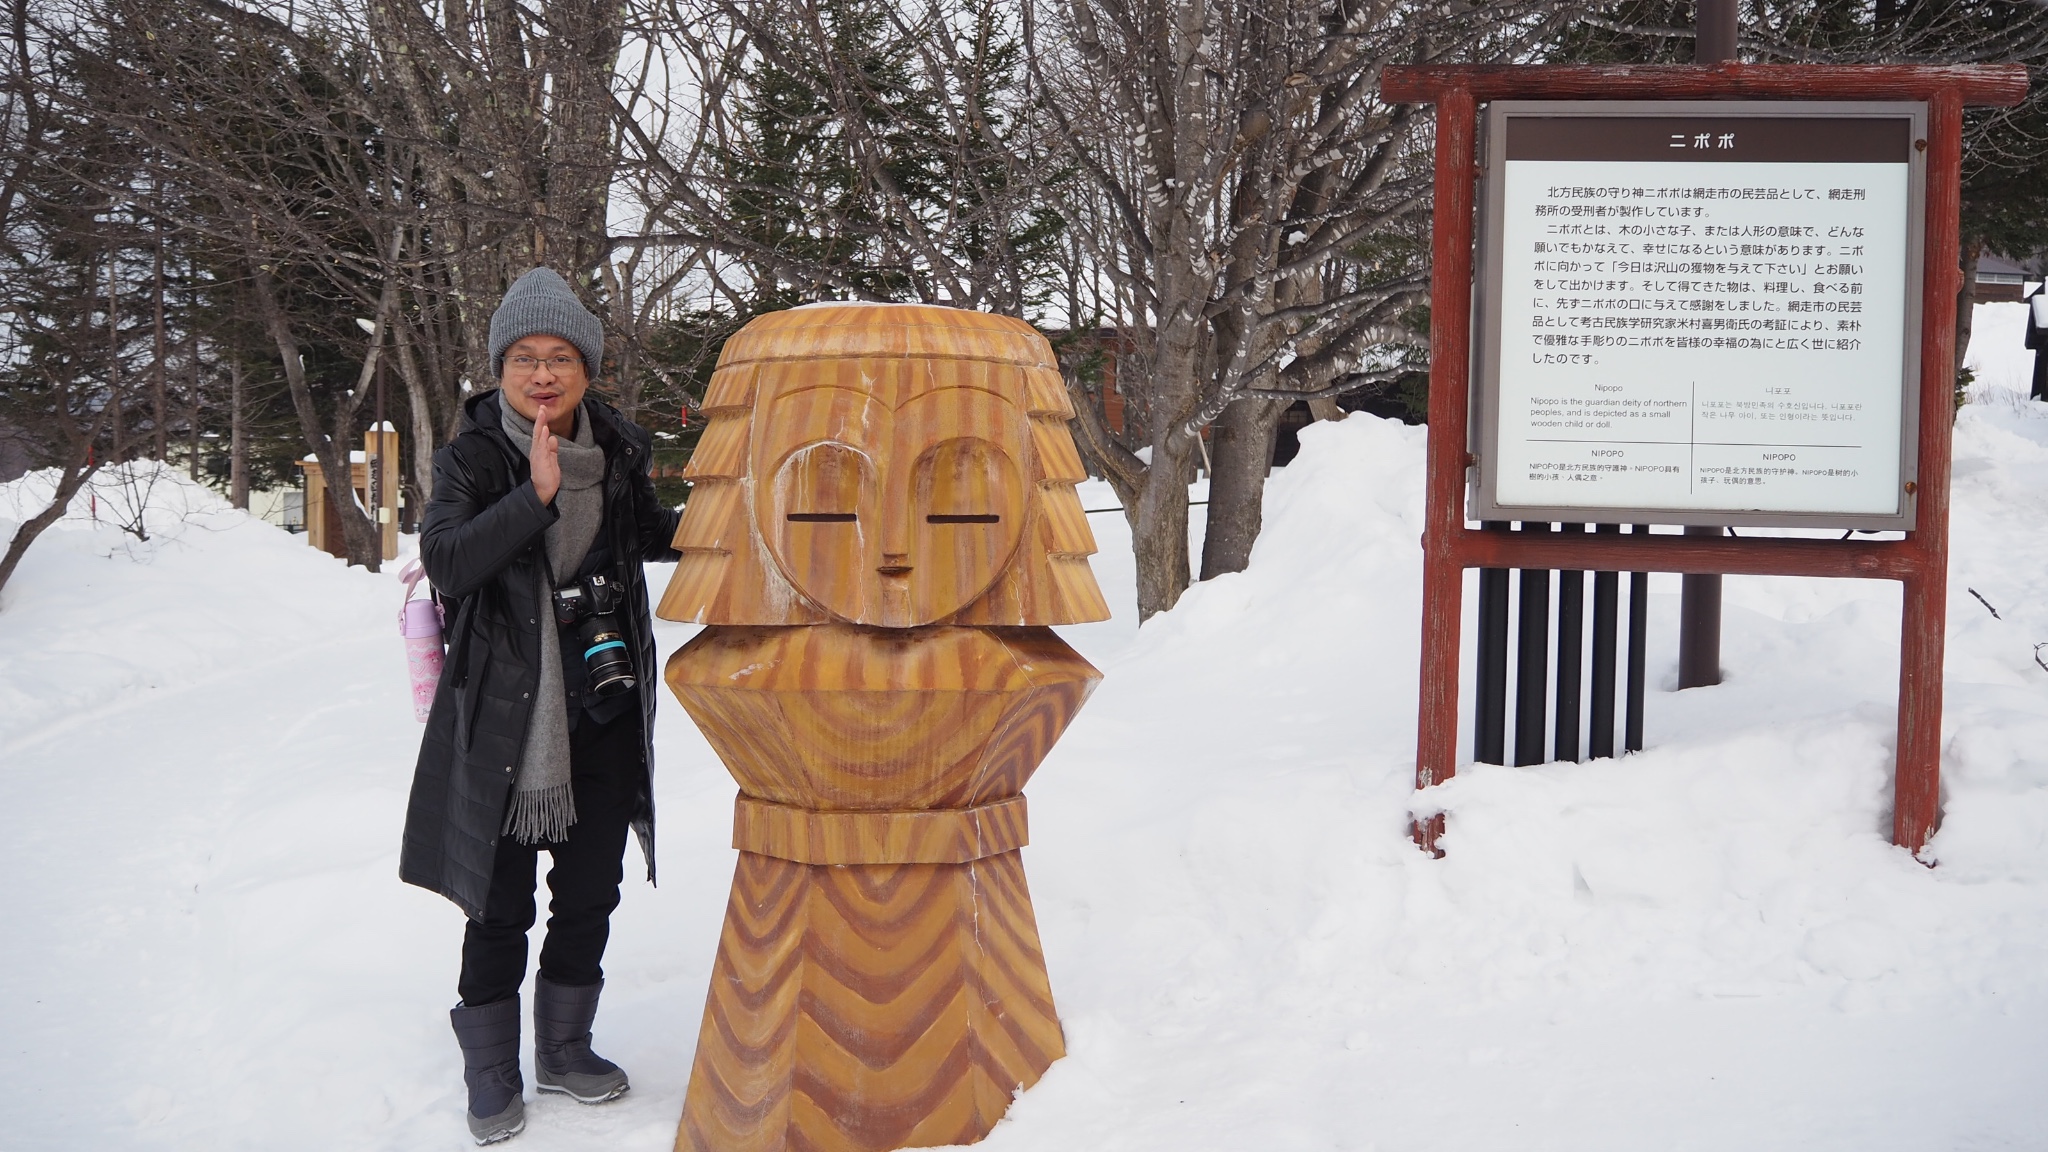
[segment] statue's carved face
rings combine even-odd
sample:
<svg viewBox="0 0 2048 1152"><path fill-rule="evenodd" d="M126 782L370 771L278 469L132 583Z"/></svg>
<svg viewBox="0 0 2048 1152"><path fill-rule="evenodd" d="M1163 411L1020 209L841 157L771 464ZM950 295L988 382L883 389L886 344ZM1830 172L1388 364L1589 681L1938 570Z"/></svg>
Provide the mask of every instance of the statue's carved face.
<svg viewBox="0 0 2048 1152"><path fill-rule="evenodd" d="M820 383L777 395L757 411L754 442L755 508L761 538L791 586L823 609L851 623L910 628L947 617L981 596L1014 561L1022 538L1027 503L1029 428L1025 413L1008 398L974 387L880 387L863 390ZM918 367L899 363L885 374L897 379Z"/></svg>

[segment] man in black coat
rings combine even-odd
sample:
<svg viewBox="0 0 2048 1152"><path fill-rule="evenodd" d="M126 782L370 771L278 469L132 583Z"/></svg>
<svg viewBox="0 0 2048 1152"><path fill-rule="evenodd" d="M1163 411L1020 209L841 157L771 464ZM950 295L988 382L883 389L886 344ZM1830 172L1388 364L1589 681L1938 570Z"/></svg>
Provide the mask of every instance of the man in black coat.
<svg viewBox="0 0 2048 1152"><path fill-rule="evenodd" d="M480 1145L506 1139L523 1129L519 988L525 977L539 852L550 854L550 913L534 994L537 1087L593 1104L613 1099L629 1087L623 1070L589 1051L611 911L617 907L627 829L637 832L653 880L651 730L659 684L642 561L676 559L671 543L680 514L658 502L650 480L650 434L585 392L602 356L602 327L558 275L538 267L518 279L491 320L489 345L501 386L467 401L459 433L434 457L434 490L420 533L423 564L438 593L454 604L448 655L421 747L404 830L400 878L446 895L467 914L457 1006L450 1014L465 1060L469 1130Z"/></svg>

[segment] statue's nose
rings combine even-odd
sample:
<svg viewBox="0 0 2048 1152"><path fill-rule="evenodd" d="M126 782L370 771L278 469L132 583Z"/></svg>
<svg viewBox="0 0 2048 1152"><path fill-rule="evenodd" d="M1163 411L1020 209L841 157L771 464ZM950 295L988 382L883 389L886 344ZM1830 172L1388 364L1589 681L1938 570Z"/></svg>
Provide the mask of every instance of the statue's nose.
<svg viewBox="0 0 2048 1152"><path fill-rule="evenodd" d="M908 571L912 541L913 517L907 484L890 484L881 501L879 547L881 563L879 567L886 575L893 567Z"/></svg>

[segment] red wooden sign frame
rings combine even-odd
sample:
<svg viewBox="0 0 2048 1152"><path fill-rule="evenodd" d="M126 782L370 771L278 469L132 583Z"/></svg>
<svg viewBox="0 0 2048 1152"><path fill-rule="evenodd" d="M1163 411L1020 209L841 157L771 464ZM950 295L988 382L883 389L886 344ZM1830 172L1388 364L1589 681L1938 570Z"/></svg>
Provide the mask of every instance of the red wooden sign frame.
<svg viewBox="0 0 2048 1152"><path fill-rule="evenodd" d="M1381 92L1391 102L1436 104L1430 381L1420 691L1416 770L1418 790L1451 778L1456 769L1461 605L1465 568L1512 568L1890 578L1904 585L1893 842L1918 853L1939 824L1940 733L1948 555L1948 518L1955 307L1961 281L1958 254L1962 111L1966 105L2012 106L2025 96L2028 75L2020 65L1938 67L1751 65L1709 66L1423 66L1387 68ZM1918 463L1918 527L1903 540L1875 542L1791 539L1497 533L1468 530L1465 519L1471 356L1474 210L1478 105L1496 99L1665 100L1693 99L1914 100L1928 103ZM1424 849L1439 854L1442 815L1416 822L1413 835Z"/></svg>

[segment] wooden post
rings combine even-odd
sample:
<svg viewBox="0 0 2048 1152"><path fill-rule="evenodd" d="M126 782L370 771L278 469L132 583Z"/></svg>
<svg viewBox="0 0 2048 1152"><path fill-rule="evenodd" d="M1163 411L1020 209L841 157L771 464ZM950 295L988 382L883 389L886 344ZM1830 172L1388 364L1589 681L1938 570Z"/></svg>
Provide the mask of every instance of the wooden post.
<svg viewBox="0 0 2048 1152"><path fill-rule="evenodd" d="M364 502L378 530L382 560L396 559L398 528L397 520L398 472L392 465L398 458L399 434L387 421L378 420L365 435Z"/></svg>
<svg viewBox="0 0 2048 1152"><path fill-rule="evenodd" d="M1952 452L1955 310L1961 275L1958 265L1962 98L1952 86L1934 94L1929 109L1919 453L1917 477L1908 485L1918 504L1917 528L1907 540L1919 561L1904 580L1893 842L1918 853L1938 827L1950 474Z"/></svg>
<svg viewBox="0 0 2048 1152"><path fill-rule="evenodd" d="M341 558L347 557L337 525L338 517L328 505L327 483L323 468L316 459L309 455L297 463L303 474L304 495L303 508L306 537L309 546Z"/></svg>
<svg viewBox="0 0 2048 1152"><path fill-rule="evenodd" d="M387 441L383 434L389 429L385 414L385 360L374 347L369 354L377 357L374 370L375 385L372 427L377 434L374 439L366 438L367 459L370 467L371 515L378 528L383 551L381 559L395 559L396 523L395 498L387 502L392 511L387 513L386 487L387 478L395 480L390 471L397 458L396 452L392 451L387 459ZM389 440L395 448L395 431Z"/></svg>
<svg viewBox="0 0 2048 1152"><path fill-rule="evenodd" d="M1417 788L1425 788L1451 778L1455 772L1458 701L1458 673L1463 577L1456 541L1464 525L1463 493L1469 457L1466 438L1470 357L1470 312L1477 105L1469 89L1453 86L1437 94L1432 261L1429 420L1428 426L1419 718L1417 752ZM1415 822L1411 833L1424 850L1441 855L1435 843L1444 826L1441 814Z"/></svg>

